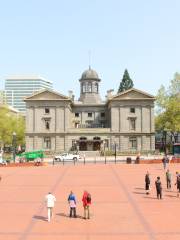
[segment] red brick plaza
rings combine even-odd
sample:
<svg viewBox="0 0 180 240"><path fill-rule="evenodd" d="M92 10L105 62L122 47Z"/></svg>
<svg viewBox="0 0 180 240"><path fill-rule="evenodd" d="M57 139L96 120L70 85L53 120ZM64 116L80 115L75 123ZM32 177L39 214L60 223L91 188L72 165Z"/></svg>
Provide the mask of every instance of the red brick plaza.
<svg viewBox="0 0 180 240"><path fill-rule="evenodd" d="M40 240L38 239L47 240L116 240L138 240L155 239L170 240L180 239L180 200L176 196L176 186L173 185L172 191L167 191L166 188L164 171L161 164L144 165L106 164L96 164L78 165L69 164L65 165L40 167L28 167L0 168L0 172L2 179L0 186L0 211L1 215L0 222L0 240ZM44 197L49 191L53 192L57 199L54 211L54 217L49 224L46 219L46 208L44 204ZM91 220L86 220L82 219L83 213L82 203L81 201L83 190L87 190L92 194ZM68 217L69 210L67 202L67 198L70 190L73 190L77 197L78 201L77 212L79 217L76 219ZM157 200L154 185L154 181L157 176L161 176L164 189L163 192L163 200ZM151 174L152 188L150 196L146 195L144 189L144 176L148 169ZM173 184L175 181L175 172L180 169L180 165L172 163L169 167L173 174Z"/></svg>

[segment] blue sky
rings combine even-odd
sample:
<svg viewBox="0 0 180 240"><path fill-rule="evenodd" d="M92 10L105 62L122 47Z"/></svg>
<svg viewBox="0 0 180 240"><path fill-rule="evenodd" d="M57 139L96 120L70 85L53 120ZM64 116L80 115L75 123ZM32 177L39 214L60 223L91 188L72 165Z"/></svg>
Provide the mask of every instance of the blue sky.
<svg viewBox="0 0 180 240"><path fill-rule="evenodd" d="M156 94L161 84L168 86L175 72L180 72L180 33L179 29L180 17L180 0L153 0L149 1L139 0L63 0L65 1L57 0L8 0L4 1L0 0L0 89L4 88L4 80L8 75L17 74L38 74L54 82L54 88L64 94L68 94L68 90L73 90L77 99L79 96L79 79L83 71L88 68L89 62L88 52L91 51L91 67L96 70L102 80L100 88L102 97L106 94L106 90L113 88L116 93L125 68L127 68L136 88L146 91L152 94Z"/></svg>

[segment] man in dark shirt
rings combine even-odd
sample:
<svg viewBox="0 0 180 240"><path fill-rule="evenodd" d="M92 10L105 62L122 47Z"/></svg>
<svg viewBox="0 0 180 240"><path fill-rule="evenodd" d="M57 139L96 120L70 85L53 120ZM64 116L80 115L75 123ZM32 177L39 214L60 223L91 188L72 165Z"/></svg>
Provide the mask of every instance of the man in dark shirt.
<svg viewBox="0 0 180 240"><path fill-rule="evenodd" d="M157 198L160 199L162 199L162 185L160 179L160 177L158 176L156 181L155 182L157 194Z"/></svg>

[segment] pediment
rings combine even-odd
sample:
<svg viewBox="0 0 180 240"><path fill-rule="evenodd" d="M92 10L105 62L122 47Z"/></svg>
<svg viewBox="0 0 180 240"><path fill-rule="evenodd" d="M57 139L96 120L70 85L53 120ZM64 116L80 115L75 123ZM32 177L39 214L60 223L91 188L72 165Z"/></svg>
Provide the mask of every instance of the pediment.
<svg viewBox="0 0 180 240"><path fill-rule="evenodd" d="M148 99L153 100L155 99L154 96L151 95L147 93L137 89L132 88L128 90L120 93L112 97L111 100L124 100L129 99L127 100L136 99Z"/></svg>
<svg viewBox="0 0 180 240"><path fill-rule="evenodd" d="M51 90L46 89L48 90L44 90L36 93L26 98L25 97L25 101L34 100L47 100L45 101L50 100L70 100L70 98L59 93Z"/></svg>

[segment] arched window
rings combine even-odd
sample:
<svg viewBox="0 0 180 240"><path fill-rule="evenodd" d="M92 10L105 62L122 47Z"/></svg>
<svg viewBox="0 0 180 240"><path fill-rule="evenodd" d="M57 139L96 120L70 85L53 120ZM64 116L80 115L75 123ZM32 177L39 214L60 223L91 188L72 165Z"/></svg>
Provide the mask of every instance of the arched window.
<svg viewBox="0 0 180 240"><path fill-rule="evenodd" d="M91 93L92 91L92 84L89 82L87 85L87 92Z"/></svg>
<svg viewBox="0 0 180 240"><path fill-rule="evenodd" d="M82 85L82 93L85 93L86 91L86 86L84 82Z"/></svg>
<svg viewBox="0 0 180 240"><path fill-rule="evenodd" d="M94 86L94 92L97 93L98 93L98 83L95 83Z"/></svg>
<svg viewBox="0 0 180 240"><path fill-rule="evenodd" d="M92 139L94 140L101 140L101 138L97 136Z"/></svg>

